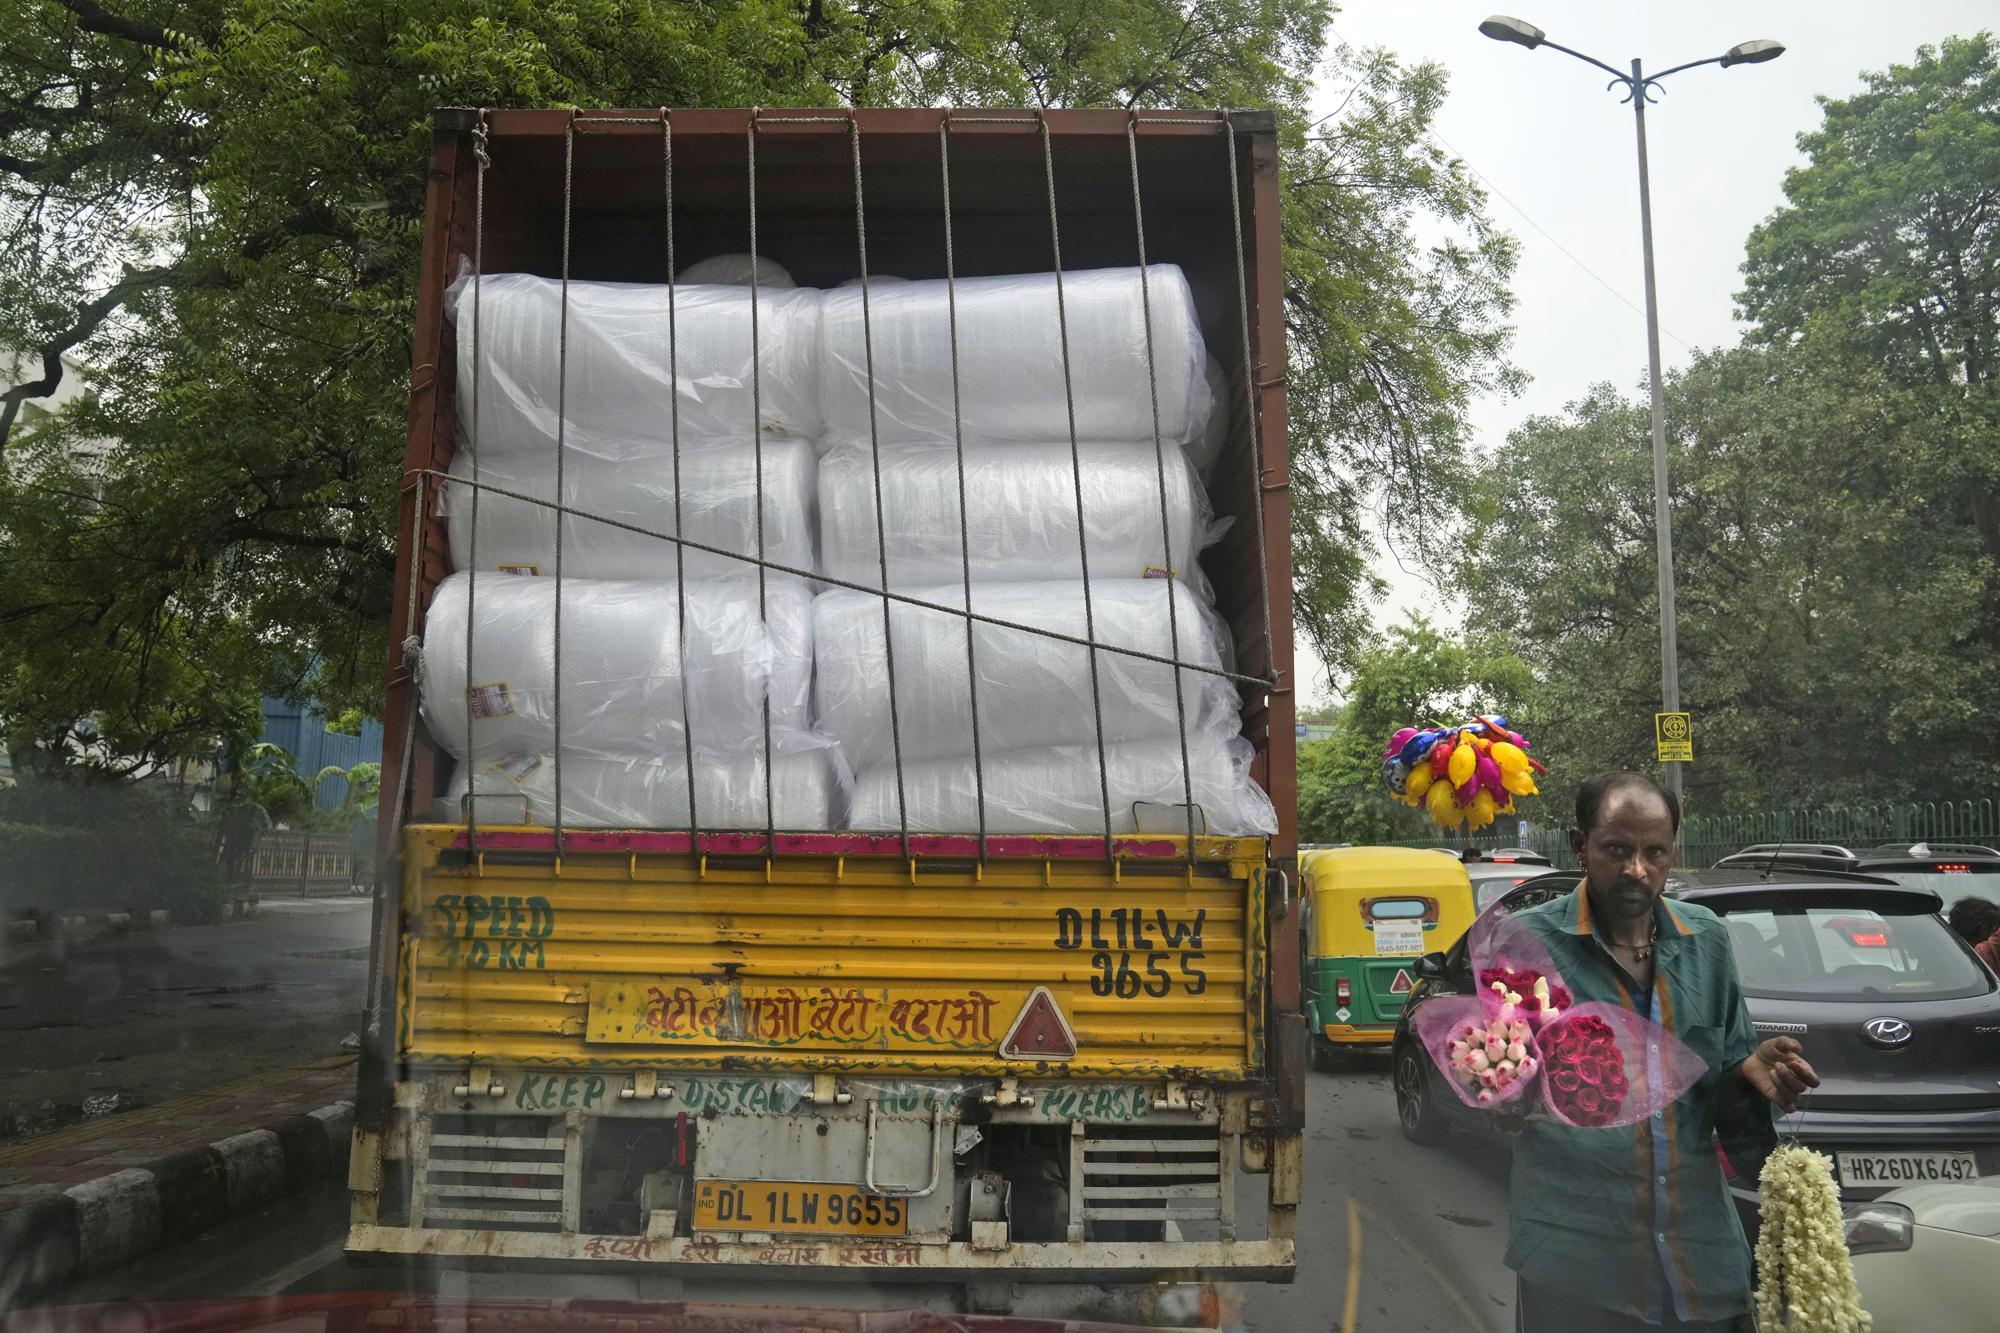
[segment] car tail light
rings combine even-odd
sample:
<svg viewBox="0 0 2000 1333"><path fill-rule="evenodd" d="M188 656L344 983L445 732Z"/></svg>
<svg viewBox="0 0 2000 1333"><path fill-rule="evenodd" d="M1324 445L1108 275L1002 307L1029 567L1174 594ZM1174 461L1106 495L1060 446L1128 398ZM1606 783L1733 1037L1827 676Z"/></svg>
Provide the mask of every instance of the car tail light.
<svg viewBox="0 0 2000 1333"><path fill-rule="evenodd" d="M1336 978L1334 986L1334 993L1336 1004L1340 1007L1351 1007L1353 999L1352 983L1349 978Z"/></svg>
<svg viewBox="0 0 2000 1333"><path fill-rule="evenodd" d="M1888 938L1885 932L1878 930L1873 931L1855 930L1849 930L1849 938L1856 947L1886 947L1888 943Z"/></svg>
<svg viewBox="0 0 2000 1333"><path fill-rule="evenodd" d="M1949 864L1941 863L1933 866L1933 871L1937 873L1970 874L1971 870L1970 864Z"/></svg>
<svg viewBox="0 0 2000 1333"><path fill-rule="evenodd" d="M1716 1154L1726 1181L1734 1181L1737 1177L1737 1173L1727 1154L1720 1143L1716 1143Z"/></svg>

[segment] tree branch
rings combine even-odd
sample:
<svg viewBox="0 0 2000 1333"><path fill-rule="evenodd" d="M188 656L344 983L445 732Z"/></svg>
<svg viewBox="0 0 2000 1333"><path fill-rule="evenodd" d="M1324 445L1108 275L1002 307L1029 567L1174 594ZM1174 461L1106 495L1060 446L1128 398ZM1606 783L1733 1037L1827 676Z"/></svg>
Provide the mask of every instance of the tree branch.
<svg viewBox="0 0 2000 1333"><path fill-rule="evenodd" d="M92 335L124 302L145 291L177 280L180 271L176 264L128 271L123 277L103 294L81 307L70 327L40 345L43 377L16 384L0 394L0 453L3 453L23 400L52 395L63 379L62 355Z"/></svg>
<svg viewBox="0 0 2000 1333"><path fill-rule="evenodd" d="M56 3L76 16L79 24L84 30L163 50L176 50L177 44L165 29L109 12L93 0L56 0Z"/></svg>

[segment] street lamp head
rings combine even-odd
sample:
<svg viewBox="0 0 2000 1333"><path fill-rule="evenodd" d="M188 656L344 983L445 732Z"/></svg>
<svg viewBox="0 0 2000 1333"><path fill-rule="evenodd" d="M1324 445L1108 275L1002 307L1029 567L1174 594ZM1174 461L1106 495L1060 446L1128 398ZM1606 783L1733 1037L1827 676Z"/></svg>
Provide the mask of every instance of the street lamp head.
<svg viewBox="0 0 2000 1333"><path fill-rule="evenodd" d="M1721 59L1720 63L1725 69L1735 65L1764 63L1782 56L1786 49L1782 43L1769 39L1756 39L1741 43L1731 48Z"/></svg>
<svg viewBox="0 0 2000 1333"><path fill-rule="evenodd" d="M1518 44L1532 50L1542 44L1546 36L1543 30L1519 19L1503 15L1492 15L1479 24L1479 31L1490 39Z"/></svg>

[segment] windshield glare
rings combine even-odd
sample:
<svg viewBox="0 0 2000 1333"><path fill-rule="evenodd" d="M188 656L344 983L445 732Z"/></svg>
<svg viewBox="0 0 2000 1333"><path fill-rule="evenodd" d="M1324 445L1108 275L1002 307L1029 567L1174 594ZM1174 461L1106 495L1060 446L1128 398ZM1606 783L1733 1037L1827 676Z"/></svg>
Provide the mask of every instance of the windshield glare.
<svg viewBox="0 0 2000 1333"><path fill-rule="evenodd" d="M1936 916L1916 913L1886 914L1865 908L1842 905L1728 911L1724 913L1744 991L1749 995L1862 1001L1904 997L1940 999L1976 995L1991 988L1991 981Z"/></svg>

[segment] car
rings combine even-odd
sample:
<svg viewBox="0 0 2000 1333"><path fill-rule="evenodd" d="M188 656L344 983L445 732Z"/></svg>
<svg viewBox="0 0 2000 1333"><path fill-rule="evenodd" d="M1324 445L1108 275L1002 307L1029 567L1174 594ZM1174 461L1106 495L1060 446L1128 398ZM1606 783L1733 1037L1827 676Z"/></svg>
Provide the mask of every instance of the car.
<svg viewBox="0 0 2000 1333"><path fill-rule="evenodd" d="M1668 896L1706 906L1728 923L1747 1008L1759 1035L1796 1034L1823 1081L1795 1113L1781 1120L1779 1132L1833 1157L1844 1203L1866 1202L1911 1182L1980 1180L2000 1174L2000 985L1938 914L1941 899L1931 890L1843 872L1811 873L1736 866L1675 874ZM1417 979L1392 1041L1392 1079L1403 1133L1417 1143L1439 1143L1453 1128L1485 1129L1488 1120L1453 1095L1410 1030L1411 1020L1431 998L1474 990L1467 943L1419 960ZM1531 879L1505 896L1492 910L1516 912L1574 890L1574 871ZM1755 1223L1755 1178L1735 1178L1730 1185L1747 1224Z"/></svg>
<svg viewBox="0 0 2000 1333"><path fill-rule="evenodd" d="M1844 1206L1844 1234L1852 1259L1862 1308L1872 1316L1874 1333L1987 1333L1996 1323L1991 1287L1978 1277L2000 1264L2000 1176L1967 1183L1929 1183L1900 1187L1871 1202Z"/></svg>
<svg viewBox="0 0 2000 1333"><path fill-rule="evenodd" d="M1470 848L1461 855L1463 866L1474 888L1476 909L1483 912L1509 890L1548 870L1552 860L1546 855L1528 847L1490 849Z"/></svg>
<svg viewBox="0 0 2000 1333"><path fill-rule="evenodd" d="M1870 875L1937 892L1946 911L1961 898L1975 895L2000 903L2000 851L1988 845L1960 842L1922 842L1884 846L1857 851L1834 843L1788 842L1753 844L1716 862L1718 868L1759 867L1816 871L1829 870Z"/></svg>

